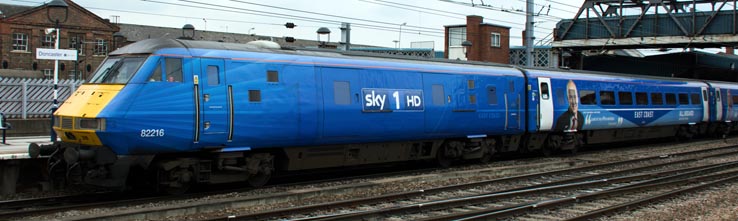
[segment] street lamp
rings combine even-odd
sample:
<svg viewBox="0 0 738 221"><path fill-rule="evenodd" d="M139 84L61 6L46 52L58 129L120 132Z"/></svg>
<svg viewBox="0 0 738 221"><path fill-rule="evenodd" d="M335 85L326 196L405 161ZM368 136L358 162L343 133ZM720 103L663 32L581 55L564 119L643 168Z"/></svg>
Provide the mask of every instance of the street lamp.
<svg viewBox="0 0 738 221"><path fill-rule="evenodd" d="M46 5L47 13L47 17L49 21L55 24L56 37L55 42L55 49L58 50L59 49L60 29L60 23L66 22L68 15L68 4L63 0L53 0ZM51 119L51 141L55 142L57 137L55 132L53 129L54 123L54 118L53 114L58 108L58 70L59 64L58 59L55 59L54 64L54 78L53 101L52 112L50 117ZM63 20L60 19L63 17Z"/></svg>
<svg viewBox="0 0 738 221"><path fill-rule="evenodd" d="M195 27L191 24L185 24L182 28L182 37L181 35L180 39L194 40L195 32Z"/></svg>
<svg viewBox="0 0 738 221"><path fill-rule="evenodd" d="M398 49L401 45L401 38L402 30L402 26L404 26L408 23L405 22L405 23L400 24L399 30L398 41L398 45L397 47Z"/></svg>
<svg viewBox="0 0 738 221"><path fill-rule="evenodd" d="M469 60L467 53L469 49L472 45L472 42L471 42L467 40L468 41L463 41L461 45L463 46L463 52L466 60Z"/></svg>
<svg viewBox="0 0 738 221"><path fill-rule="evenodd" d="M325 47L326 43L330 41L330 35L331 31L327 28L325 27L321 27L316 31L318 40L320 43L321 44L320 47L323 48ZM325 40L321 41L321 36L323 35L327 36L327 40Z"/></svg>

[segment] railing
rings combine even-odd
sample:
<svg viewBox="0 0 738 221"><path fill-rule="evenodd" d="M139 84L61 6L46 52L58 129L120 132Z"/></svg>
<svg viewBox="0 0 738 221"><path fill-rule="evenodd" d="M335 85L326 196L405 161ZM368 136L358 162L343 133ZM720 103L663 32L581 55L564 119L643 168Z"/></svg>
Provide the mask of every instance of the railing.
<svg viewBox="0 0 738 221"><path fill-rule="evenodd" d="M53 80L18 78L4 78L0 80L0 112L5 114L5 117L9 119L49 118L51 114L51 110L53 105ZM79 80L59 80L58 85L58 100L60 105L75 91L77 87L85 81Z"/></svg>

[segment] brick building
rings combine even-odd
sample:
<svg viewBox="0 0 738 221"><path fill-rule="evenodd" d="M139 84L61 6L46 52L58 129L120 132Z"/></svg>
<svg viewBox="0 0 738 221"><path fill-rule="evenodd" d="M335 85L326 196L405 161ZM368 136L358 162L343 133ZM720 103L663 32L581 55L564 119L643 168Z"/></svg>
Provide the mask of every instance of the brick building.
<svg viewBox="0 0 738 221"><path fill-rule="evenodd" d="M0 52L0 75L22 77L44 77L49 78L53 77L54 60L38 60L35 56L36 48L54 48L56 33L46 30L55 26L48 18L46 5L34 7L0 4ZM113 47L113 34L119 31L118 27L107 20L99 17L70 0L64 0L68 5L68 19L60 25L60 49L78 49L78 61L60 61L59 78L64 79L71 78L86 79L103 60L107 54Z"/></svg>
<svg viewBox="0 0 738 221"><path fill-rule="evenodd" d="M511 27L502 26L483 22L483 17L474 15L467 16L467 21L465 25L453 25L445 26L445 41L444 45L445 51L444 57L450 59L456 59L491 62L508 64L510 60L509 55L510 51L509 47L510 43L509 32ZM464 54L464 48L461 43L466 40L471 42L473 45L466 50L466 57Z"/></svg>

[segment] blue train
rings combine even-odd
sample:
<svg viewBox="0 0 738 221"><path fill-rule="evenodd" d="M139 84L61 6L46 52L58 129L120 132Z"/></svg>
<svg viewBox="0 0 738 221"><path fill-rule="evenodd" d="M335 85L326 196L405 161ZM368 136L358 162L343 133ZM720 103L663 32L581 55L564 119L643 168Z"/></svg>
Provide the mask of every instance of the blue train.
<svg viewBox="0 0 738 221"><path fill-rule="evenodd" d="M275 172L417 160L434 161L446 166L457 160L489 160L495 153L539 151L546 154L561 150L575 152L581 145L664 137L688 138L702 134L725 134L734 128L733 119L738 117L733 105L738 99L738 85L731 83L542 69L523 69L510 66L446 61L411 60L334 52L285 49L267 41L242 44L165 39L150 39L131 44L110 54L87 84L80 87L55 113L55 130L63 141L48 145L30 145L31 156L49 154L49 174L65 174L66 180L108 187L126 186L140 178L164 191L181 192L196 184L205 184L244 181L254 186L264 185Z"/></svg>

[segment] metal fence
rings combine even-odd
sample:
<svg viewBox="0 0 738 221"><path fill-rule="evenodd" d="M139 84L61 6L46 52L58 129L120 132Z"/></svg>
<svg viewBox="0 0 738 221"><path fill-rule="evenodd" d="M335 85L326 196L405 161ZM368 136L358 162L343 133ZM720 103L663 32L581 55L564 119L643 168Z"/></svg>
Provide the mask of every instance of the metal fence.
<svg viewBox="0 0 738 221"><path fill-rule="evenodd" d="M20 78L2 78L0 81L0 113L4 113L7 118L25 119L34 118L49 118L51 114L51 110L53 105L53 80ZM79 80L59 80L58 99L60 105L75 91L77 87L85 81Z"/></svg>

